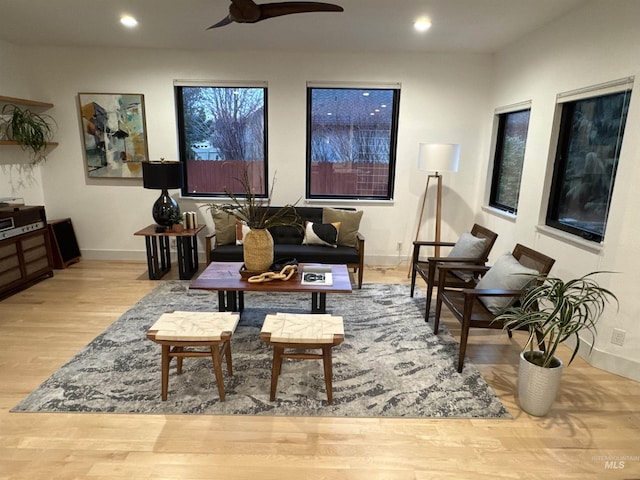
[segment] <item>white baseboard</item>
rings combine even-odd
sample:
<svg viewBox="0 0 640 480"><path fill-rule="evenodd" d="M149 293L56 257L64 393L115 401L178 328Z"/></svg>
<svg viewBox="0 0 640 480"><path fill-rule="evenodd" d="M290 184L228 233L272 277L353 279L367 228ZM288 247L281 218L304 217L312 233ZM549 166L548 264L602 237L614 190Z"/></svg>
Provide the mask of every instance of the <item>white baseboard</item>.
<svg viewBox="0 0 640 480"><path fill-rule="evenodd" d="M640 363L597 348L591 349L591 344L581 339L581 345L578 355L593 367L637 381L640 381ZM575 343L572 339L566 342L572 349Z"/></svg>
<svg viewBox="0 0 640 480"><path fill-rule="evenodd" d="M146 261L146 250L135 251L115 250L87 250L83 249L81 252L82 258L90 260L109 260L128 261L135 260Z"/></svg>

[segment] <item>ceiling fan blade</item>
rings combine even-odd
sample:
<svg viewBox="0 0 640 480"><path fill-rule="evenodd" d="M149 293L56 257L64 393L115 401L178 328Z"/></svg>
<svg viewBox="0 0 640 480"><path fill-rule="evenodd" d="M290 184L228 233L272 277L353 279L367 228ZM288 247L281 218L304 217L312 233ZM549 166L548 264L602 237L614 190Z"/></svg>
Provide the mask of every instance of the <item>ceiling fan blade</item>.
<svg viewBox="0 0 640 480"><path fill-rule="evenodd" d="M337 5L319 2L282 2L278 3L271 3L259 5L261 9L261 15L260 20L291 14L317 12L344 12L343 8Z"/></svg>
<svg viewBox="0 0 640 480"><path fill-rule="evenodd" d="M229 24L233 22L233 21L229 15L222 20L215 24L207 28L207 30L210 29L221 27Z"/></svg>
<svg viewBox="0 0 640 480"><path fill-rule="evenodd" d="M234 22L243 23L254 23L266 19L291 14L315 12L342 12L345 10L340 6L333 4L321 2L295 1L263 4L257 4L252 0L231 0L231 4L229 8L229 15L225 18L207 29L218 28Z"/></svg>

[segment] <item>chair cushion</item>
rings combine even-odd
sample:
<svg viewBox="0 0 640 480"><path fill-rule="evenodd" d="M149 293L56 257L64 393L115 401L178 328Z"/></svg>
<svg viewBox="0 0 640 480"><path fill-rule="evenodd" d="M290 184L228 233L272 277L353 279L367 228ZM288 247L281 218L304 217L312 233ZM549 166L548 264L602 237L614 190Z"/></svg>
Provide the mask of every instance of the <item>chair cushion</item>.
<svg viewBox="0 0 640 480"><path fill-rule="evenodd" d="M538 271L521 265L510 253L507 253L497 259L495 263L480 280L475 289L522 290L532 281L531 275L539 275ZM511 305L517 299L512 297L492 297L482 296L478 298L492 313L498 314Z"/></svg>
<svg viewBox="0 0 640 480"><path fill-rule="evenodd" d="M303 242L304 245L322 245L335 248L337 245L340 226L340 222L332 223L322 223L306 222L305 230L305 234Z"/></svg>
<svg viewBox="0 0 640 480"><path fill-rule="evenodd" d="M452 249L448 256L450 258L479 258L483 253L486 247L487 239L475 237L471 233L465 232L460 237ZM454 271L453 273L464 281L469 281L473 278L472 274L468 272Z"/></svg>
<svg viewBox="0 0 640 480"><path fill-rule="evenodd" d="M336 209L325 207L322 212L323 223L332 223L339 222L340 226L337 243L342 246L357 247L357 236L361 219L363 215L363 211L351 211Z"/></svg>
<svg viewBox="0 0 640 480"><path fill-rule="evenodd" d="M211 212L215 228L215 240L216 246L223 245L235 244L236 240L236 218L226 212L213 210Z"/></svg>

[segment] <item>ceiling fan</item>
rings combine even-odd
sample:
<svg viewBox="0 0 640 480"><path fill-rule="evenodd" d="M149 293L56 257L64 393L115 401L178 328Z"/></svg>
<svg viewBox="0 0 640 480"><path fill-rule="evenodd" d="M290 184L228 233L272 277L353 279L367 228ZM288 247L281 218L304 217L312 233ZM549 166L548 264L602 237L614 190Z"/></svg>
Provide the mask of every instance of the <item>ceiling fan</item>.
<svg viewBox="0 0 640 480"><path fill-rule="evenodd" d="M274 17L292 14L312 12L341 12L345 10L341 7L333 4L320 2L287 2L260 4L260 6L251 0L231 0L231 4L229 8L229 15L222 20L207 29L210 29L224 26L234 22L241 23L253 23Z"/></svg>

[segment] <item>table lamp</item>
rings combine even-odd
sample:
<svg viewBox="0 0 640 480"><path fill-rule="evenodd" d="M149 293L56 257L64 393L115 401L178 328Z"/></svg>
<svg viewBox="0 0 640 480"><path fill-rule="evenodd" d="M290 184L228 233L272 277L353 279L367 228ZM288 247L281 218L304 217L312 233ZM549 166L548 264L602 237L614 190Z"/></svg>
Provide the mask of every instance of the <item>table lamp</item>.
<svg viewBox="0 0 640 480"><path fill-rule="evenodd" d="M436 216L435 231L435 241L440 242L442 186L442 175L439 173L446 171L457 172L460 152L460 145L456 144L432 144L420 143L418 157L418 170L436 173L428 174L416 236L416 242L420 232L430 178L435 178L437 182ZM435 257L439 256L439 247L435 246Z"/></svg>
<svg viewBox="0 0 640 480"><path fill-rule="evenodd" d="M154 219L157 224L163 227L171 227L173 224L173 218L180 214L180 209L178 203L168 193L168 189L175 189L181 187L182 177L182 163L175 161L162 161L142 162L143 170L143 187L149 189L158 189L162 191L160 196L153 205L152 213Z"/></svg>

